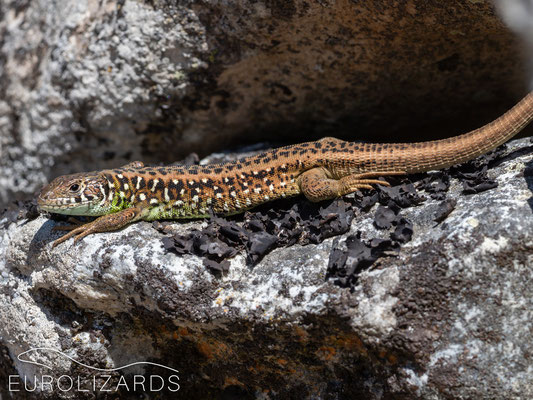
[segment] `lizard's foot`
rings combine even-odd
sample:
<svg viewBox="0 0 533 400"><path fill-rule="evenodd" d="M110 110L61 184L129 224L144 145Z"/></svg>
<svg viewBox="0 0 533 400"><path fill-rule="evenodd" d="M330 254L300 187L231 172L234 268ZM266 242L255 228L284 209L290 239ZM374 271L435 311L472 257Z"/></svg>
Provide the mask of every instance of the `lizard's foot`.
<svg viewBox="0 0 533 400"><path fill-rule="evenodd" d="M97 221L93 221L93 222L80 226L73 225L64 227L62 227L66 229L56 229L59 230L70 230L70 232L63 236L53 242L52 248L56 247L56 246L74 236L75 236L74 243L83 237L95 232L90 225Z"/></svg>
<svg viewBox="0 0 533 400"><path fill-rule="evenodd" d="M127 225L132 222L141 218L142 210L139 206L134 208L129 208L113 214L104 215L91 222L78 226L73 226L69 233L54 241L52 248L74 236L74 243L86 236L93 233L111 231L119 229Z"/></svg>
<svg viewBox="0 0 533 400"><path fill-rule="evenodd" d="M337 179L328 178L327 171L323 168L313 168L303 173L299 178L300 189L305 196L311 201L315 202L338 197L351 193L359 189L374 189L373 185L379 184L385 186L391 186L388 182L376 179L369 179L367 178L391 175L401 175L406 173L402 171L384 172L376 171L350 175Z"/></svg>

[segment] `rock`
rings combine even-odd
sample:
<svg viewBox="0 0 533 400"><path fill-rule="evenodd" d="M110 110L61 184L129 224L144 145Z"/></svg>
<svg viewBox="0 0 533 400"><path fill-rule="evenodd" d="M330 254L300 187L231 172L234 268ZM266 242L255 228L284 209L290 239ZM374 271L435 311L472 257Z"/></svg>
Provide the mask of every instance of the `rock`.
<svg viewBox="0 0 533 400"><path fill-rule="evenodd" d="M30 213L6 214L0 217L0 331L3 354L0 393L7 397L8 375L38 377L46 373L56 380L63 374L79 377L82 382L92 382L93 371L86 370L60 354L44 350L27 354L28 359L55 367L51 370L17 360L17 354L42 346L62 351L77 361L100 368L119 367L136 361L150 361L179 370L180 395L186 398L226 397L313 398L494 398L527 398L533 396L529 332L533 329L531 320L533 276L529 268L533 265L532 219L533 149L528 139L511 141L507 150L476 161L480 171L488 164L487 178L495 181L498 187L467 194L463 179L473 179L470 165L411 178L413 182L396 178L394 187L344 200L355 214L348 232L305 245L307 225L299 222L302 234L296 244L269 249L253 266L247 258L245 245L229 262L226 273L212 273L204 258L189 253L177 255L164 249L162 238L198 231L200 236L213 227L214 221L171 222L154 226L143 221L116 232L90 235L74 246L71 239L52 250L51 243L61 234L50 230L60 222ZM124 371L131 388L131 374L166 378L168 399L172 396L169 370L149 364ZM271 218L273 225L303 199L267 205L272 210L282 210ZM54 390L54 398L78 398L90 395ZM111 374L109 384L127 394L117 372ZM254 220L253 214L229 220L241 227ZM308 219L331 217L319 211ZM28 398L45 398L45 394L36 393Z"/></svg>
<svg viewBox="0 0 533 400"><path fill-rule="evenodd" d="M0 208L13 199L24 199L53 177L67 173L118 166L134 160L170 163L195 150L203 155L245 141L296 142L330 135L352 139L397 141L449 136L477 127L505 111L525 93L526 69L519 41L502 25L490 0L462 1L415 0L410 2L304 1L175 2L97 1L4 0L0 17Z"/></svg>

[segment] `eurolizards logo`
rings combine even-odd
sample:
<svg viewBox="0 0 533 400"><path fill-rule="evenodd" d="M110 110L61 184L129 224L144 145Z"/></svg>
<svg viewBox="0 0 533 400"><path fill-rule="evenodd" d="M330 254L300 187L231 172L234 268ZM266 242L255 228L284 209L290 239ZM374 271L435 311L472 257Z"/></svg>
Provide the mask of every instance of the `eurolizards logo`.
<svg viewBox="0 0 533 400"><path fill-rule="evenodd" d="M55 367L30 359L32 354L41 355L46 352L54 353L71 361L81 367L96 372L90 375L69 375L65 374L60 376L44 374L31 376L9 375L9 392L27 391L32 392L38 391L51 392L58 390L62 392L116 392L120 391L133 392L159 392L163 391L176 392L180 389L178 370L161 364L147 361L139 361L114 368L100 368L85 364L54 348L37 347L20 353L17 358L20 362L35 365L53 371ZM146 375L131 374L126 377L123 373L117 376L116 372L129 368L143 365L156 367L167 371L165 375L152 374Z"/></svg>

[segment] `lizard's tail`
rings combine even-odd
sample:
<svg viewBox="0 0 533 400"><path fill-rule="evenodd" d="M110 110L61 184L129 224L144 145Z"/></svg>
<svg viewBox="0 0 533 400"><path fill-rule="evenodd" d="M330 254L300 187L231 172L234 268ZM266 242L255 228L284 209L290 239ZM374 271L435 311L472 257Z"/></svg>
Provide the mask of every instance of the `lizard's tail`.
<svg viewBox="0 0 533 400"><path fill-rule="evenodd" d="M475 158L493 149L507 141L523 129L533 118L533 92L531 92L511 109L492 122L480 128L462 135L441 140L408 144L390 144L389 162L386 168L402 170L408 173L413 173L444 168Z"/></svg>

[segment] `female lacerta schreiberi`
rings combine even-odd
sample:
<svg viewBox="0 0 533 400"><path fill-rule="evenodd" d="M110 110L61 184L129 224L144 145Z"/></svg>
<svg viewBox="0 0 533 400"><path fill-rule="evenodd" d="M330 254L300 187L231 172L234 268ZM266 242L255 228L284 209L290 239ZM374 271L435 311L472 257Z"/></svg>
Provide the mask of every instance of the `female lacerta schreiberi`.
<svg viewBox="0 0 533 400"><path fill-rule="evenodd" d="M92 233L116 230L138 220L176 219L206 217L211 213L229 215L239 213L271 200L303 194L312 202L335 198L362 188L372 189L373 184L389 185L384 181L374 179L383 176L415 173L443 168L472 159L493 149L514 136L533 119L533 91L506 113L491 123L463 135L441 140L415 143L391 143L377 144L348 142L333 138L282 147L236 161L222 164L156 167L145 167L142 162L133 162L120 168L62 176L55 179L41 191L37 201L41 209L55 213L82 216L100 216L96 220L80 225L59 227L70 232L54 242L54 246L74 236L76 241Z"/></svg>

